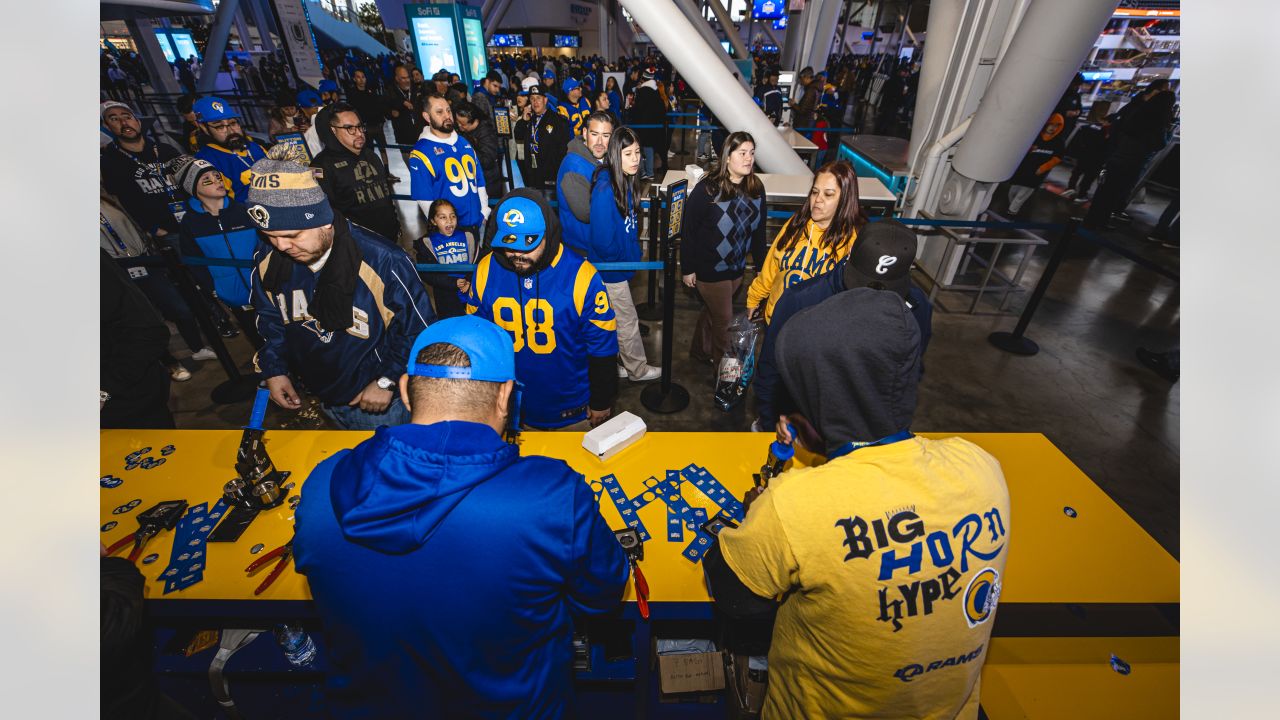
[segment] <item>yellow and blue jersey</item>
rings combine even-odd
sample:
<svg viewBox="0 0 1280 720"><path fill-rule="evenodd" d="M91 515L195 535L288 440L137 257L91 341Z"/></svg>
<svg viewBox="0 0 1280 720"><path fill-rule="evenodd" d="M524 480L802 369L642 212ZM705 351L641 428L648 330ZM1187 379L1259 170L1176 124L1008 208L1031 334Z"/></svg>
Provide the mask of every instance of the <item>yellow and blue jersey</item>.
<svg viewBox="0 0 1280 720"><path fill-rule="evenodd" d="M618 352L615 316L602 280L592 264L559 244L549 265L533 275L523 278L498 264L492 252L479 260L468 299L468 311L493 322L511 334L516 355L516 375L524 387L521 409L522 421L539 428L563 427L585 419L590 395L588 357L612 357Z"/></svg>
<svg viewBox="0 0 1280 720"><path fill-rule="evenodd" d="M479 190L487 185L476 153L470 142L459 134L453 133L452 142L435 140L427 130L415 144L408 161L412 200L431 201L442 198L448 199L455 207L460 227L480 227L484 221Z"/></svg>
<svg viewBox="0 0 1280 720"><path fill-rule="evenodd" d="M195 156L211 163L223 176L224 184L231 199L246 203L249 186L252 178L251 169L254 163L266 157L265 151L256 143L249 141L244 150L237 151L226 148L214 143L207 143Z"/></svg>
<svg viewBox="0 0 1280 720"><path fill-rule="evenodd" d="M557 104L556 108L557 112L567 119L574 135L580 135L586 121L591 112L590 104L585 97L580 97L578 102L574 105L570 105L566 100Z"/></svg>

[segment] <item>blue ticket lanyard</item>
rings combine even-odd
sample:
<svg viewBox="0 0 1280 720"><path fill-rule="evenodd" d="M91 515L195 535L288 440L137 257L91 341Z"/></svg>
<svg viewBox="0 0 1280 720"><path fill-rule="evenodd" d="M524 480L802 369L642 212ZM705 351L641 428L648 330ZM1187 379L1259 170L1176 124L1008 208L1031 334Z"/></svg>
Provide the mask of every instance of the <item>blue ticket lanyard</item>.
<svg viewBox="0 0 1280 720"><path fill-rule="evenodd" d="M104 214L100 212L100 222L102 227L108 234L111 238L113 242L125 256L131 256L129 249L120 236L110 223Z"/></svg>
<svg viewBox="0 0 1280 720"><path fill-rule="evenodd" d="M863 442L851 441L832 451L827 454L828 460L832 460L849 454L857 450L868 447L888 445L913 438L915 436L908 430L903 430L896 433L872 442Z"/></svg>

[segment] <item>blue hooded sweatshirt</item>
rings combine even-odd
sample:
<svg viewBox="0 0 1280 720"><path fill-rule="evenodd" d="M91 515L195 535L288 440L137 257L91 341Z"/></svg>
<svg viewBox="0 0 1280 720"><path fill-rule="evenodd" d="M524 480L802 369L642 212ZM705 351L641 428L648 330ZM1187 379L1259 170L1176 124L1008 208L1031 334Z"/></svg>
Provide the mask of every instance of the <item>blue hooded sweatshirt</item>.
<svg viewBox="0 0 1280 720"><path fill-rule="evenodd" d="M604 168L596 174L591 195L591 210L590 241L586 256L593 264L608 262L637 262L641 260L641 250L639 240L635 199L628 190L627 202L630 212L624 217L618 210L608 169ZM634 275L636 271L600 271L601 279L607 283L628 282Z"/></svg>
<svg viewBox="0 0 1280 720"><path fill-rule="evenodd" d="M459 421L378 428L373 437L320 463L305 482L296 516L295 563L307 579L323 623L328 657L327 704L334 717L349 718L559 718L571 713L573 693L571 615L604 613L617 606L629 574L628 563L582 477L562 461L537 456L523 458L489 426Z"/></svg>

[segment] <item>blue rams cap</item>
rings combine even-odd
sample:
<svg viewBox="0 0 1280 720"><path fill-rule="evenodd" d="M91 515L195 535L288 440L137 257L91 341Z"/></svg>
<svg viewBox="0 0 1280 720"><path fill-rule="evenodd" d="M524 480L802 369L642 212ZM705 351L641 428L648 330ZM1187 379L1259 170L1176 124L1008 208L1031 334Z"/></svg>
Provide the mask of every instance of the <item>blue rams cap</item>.
<svg viewBox="0 0 1280 720"><path fill-rule="evenodd" d="M326 79L319 82L318 89L320 93L330 92L338 92L340 89L336 81L328 79Z"/></svg>
<svg viewBox="0 0 1280 720"><path fill-rule="evenodd" d="M318 92L309 89L298 93L297 98L298 106L306 108L317 107L324 104Z"/></svg>
<svg viewBox="0 0 1280 720"><path fill-rule="evenodd" d="M581 83L577 80L571 77L565 80L562 84L562 89L566 94L575 89L581 87Z"/></svg>
<svg viewBox="0 0 1280 720"><path fill-rule="evenodd" d="M549 78L555 78L555 72L549 68L543 70L542 76L544 79Z"/></svg>
<svg viewBox="0 0 1280 720"><path fill-rule="evenodd" d="M239 113L235 111L228 102L218 96L202 97L194 102L193 107L197 120L201 122L207 122L240 117Z"/></svg>
<svg viewBox="0 0 1280 720"><path fill-rule="evenodd" d="M500 383L516 379L513 343L510 334L492 322L473 315L464 315L438 321L429 326L418 335L410 351L407 374L412 376L482 381ZM470 367L463 367L427 364L417 364L417 358L423 349L435 343L447 343L465 351L470 361Z"/></svg>
<svg viewBox="0 0 1280 720"><path fill-rule="evenodd" d="M542 242L546 233L546 221L541 208L534 200L526 197L515 196L506 198L497 206L496 213L498 224L492 242L492 247L496 249L510 249L520 252L528 252L538 247Z"/></svg>

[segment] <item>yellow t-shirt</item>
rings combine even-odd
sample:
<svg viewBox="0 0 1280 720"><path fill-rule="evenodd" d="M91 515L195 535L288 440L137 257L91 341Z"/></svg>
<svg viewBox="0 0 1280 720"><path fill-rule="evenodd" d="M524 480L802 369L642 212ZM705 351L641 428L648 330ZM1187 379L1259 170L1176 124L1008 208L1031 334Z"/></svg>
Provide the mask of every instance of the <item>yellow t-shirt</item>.
<svg viewBox="0 0 1280 720"><path fill-rule="evenodd" d="M776 478L753 504L741 528L722 530L719 541L725 560L751 592L764 597L785 596L776 618L769 658L769 684L762 717L768 720L799 718L977 718L979 674L986 653L1007 554L1010 517L1007 487L998 460L963 438L932 440L917 437L888 445L866 447L818 467L792 470Z"/></svg>
<svg viewBox="0 0 1280 720"><path fill-rule="evenodd" d="M806 223L806 232L802 234L792 248L784 252L779 246L778 239L786 233L790 220L788 220L774 240L758 274L748 289L747 308L754 308L767 299L764 316L766 323L770 321L774 307L784 290L803 281L830 271L843 259L847 257L856 239L856 234L841 246L833 250L825 249L821 246L825 230L811 220Z"/></svg>

